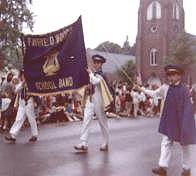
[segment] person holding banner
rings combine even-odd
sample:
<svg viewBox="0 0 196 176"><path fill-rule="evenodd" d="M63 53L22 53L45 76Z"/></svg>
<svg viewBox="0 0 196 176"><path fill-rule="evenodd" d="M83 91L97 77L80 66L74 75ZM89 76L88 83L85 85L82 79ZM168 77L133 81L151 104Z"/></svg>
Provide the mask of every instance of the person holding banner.
<svg viewBox="0 0 196 176"><path fill-rule="evenodd" d="M87 151L88 149L88 136L89 132L90 124L93 118L94 114L96 114L102 133L103 137L103 142L100 148L100 151L108 151L109 135L107 119L105 112L109 107L109 106L113 100L107 84L107 82L104 75L103 74L102 70L102 66L106 61L106 60L103 56L97 55L93 55L92 57L94 65L95 70L94 74L88 69L90 80L90 85L86 90L85 94L86 100L84 111L84 118L82 126L81 134L80 139L81 142L77 145L74 146L75 149L81 151Z"/></svg>
<svg viewBox="0 0 196 176"><path fill-rule="evenodd" d="M34 108L34 101L32 96L28 96L27 93L27 86L24 75L24 71L22 69L19 74L20 82L16 87L16 94L17 92L19 96L19 103L17 112L16 119L9 132L9 136L5 136L5 140L12 143L15 143L16 139L16 137L18 134L26 118L27 117L30 124L32 135L32 136L29 140L29 142L33 142L37 141L38 131L37 126L35 113Z"/></svg>

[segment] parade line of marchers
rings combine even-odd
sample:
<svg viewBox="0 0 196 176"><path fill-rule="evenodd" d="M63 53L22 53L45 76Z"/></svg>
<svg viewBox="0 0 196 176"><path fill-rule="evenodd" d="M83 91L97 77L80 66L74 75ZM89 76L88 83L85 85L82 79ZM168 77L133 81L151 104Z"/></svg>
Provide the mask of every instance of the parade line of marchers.
<svg viewBox="0 0 196 176"><path fill-rule="evenodd" d="M63 78L59 78L58 81L58 86L57 83L56 85L54 81L50 81L36 82L35 85L36 89L39 90L55 90L59 88L61 89L62 88L72 87L73 85L73 78L71 77L67 77Z"/></svg>

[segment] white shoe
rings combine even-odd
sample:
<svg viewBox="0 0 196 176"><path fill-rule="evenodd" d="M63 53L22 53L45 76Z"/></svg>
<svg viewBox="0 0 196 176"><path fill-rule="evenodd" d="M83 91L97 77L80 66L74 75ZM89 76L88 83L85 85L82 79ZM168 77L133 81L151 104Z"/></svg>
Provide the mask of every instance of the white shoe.
<svg viewBox="0 0 196 176"><path fill-rule="evenodd" d="M100 151L108 151L108 144L102 144L100 148Z"/></svg>
<svg viewBox="0 0 196 176"><path fill-rule="evenodd" d="M88 150L88 146L83 144L77 144L79 145L75 145L74 148L75 150L86 151Z"/></svg>

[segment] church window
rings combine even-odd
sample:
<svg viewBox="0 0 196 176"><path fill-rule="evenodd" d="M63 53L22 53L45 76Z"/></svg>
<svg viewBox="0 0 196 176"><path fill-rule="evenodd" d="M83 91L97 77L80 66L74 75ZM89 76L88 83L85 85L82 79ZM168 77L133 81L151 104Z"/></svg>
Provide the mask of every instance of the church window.
<svg viewBox="0 0 196 176"><path fill-rule="evenodd" d="M157 64L157 49L153 48L152 50L151 48L150 55L150 65L152 66L156 66Z"/></svg>
<svg viewBox="0 0 196 176"><path fill-rule="evenodd" d="M177 20L181 19L180 18L180 9L178 4L176 3L174 4L173 5L173 18Z"/></svg>
<svg viewBox="0 0 196 176"><path fill-rule="evenodd" d="M150 30L151 30L152 33L155 33L157 30L157 26L151 26Z"/></svg>
<svg viewBox="0 0 196 176"><path fill-rule="evenodd" d="M161 17L161 5L158 1L154 1L148 6L147 11L147 20L160 19Z"/></svg>

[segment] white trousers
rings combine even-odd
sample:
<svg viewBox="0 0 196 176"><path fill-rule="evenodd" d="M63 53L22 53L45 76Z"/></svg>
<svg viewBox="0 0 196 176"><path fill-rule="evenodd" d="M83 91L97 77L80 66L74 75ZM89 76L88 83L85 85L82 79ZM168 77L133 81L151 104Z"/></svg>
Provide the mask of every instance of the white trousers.
<svg viewBox="0 0 196 176"><path fill-rule="evenodd" d="M89 133L90 124L93 118L93 117L95 113L98 120L102 133L103 137L103 144L108 144L109 140L109 134L108 129L107 118L105 112L102 110L101 105L95 105L94 103L90 102L88 102L84 110L84 117L82 127L80 139L82 142L82 143L87 145L88 141Z"/></svg>
<svg viewBox="0 0 196 176"><path fill-rule="evenodd" d="M133 114L134 112L134 117L137 117L137 114L139 110L139 103L132 104L134 105L134 111Z"/></svg>
<svg viewBox="0 0 196 176"><path fill-rule="evenodd" d="M161 144L161 154L159 160L159 166L164 167L168 167L170 159L172 154L171 155L172 151L173 141L170 140L167 136L163 136ZM190 169L190 155L191 157L190 150L190 146L188 145L184 146L181 146L181 154L182 168L185 169Z"/></svg>
<svg viewBox="0 0 196 176"><path fill-rule="evenodd" d="M25 105L25 101L24 100L20 100L18 109L16 117L16 119L10 130L10 134L14 137L16 137L18 134L26 118L28 118L29 124L30 122L31 131L33 136L38 136L38 131L37 127L36 118L35 114L33 101L30 99L29 98L27 105Z"/></svg>

